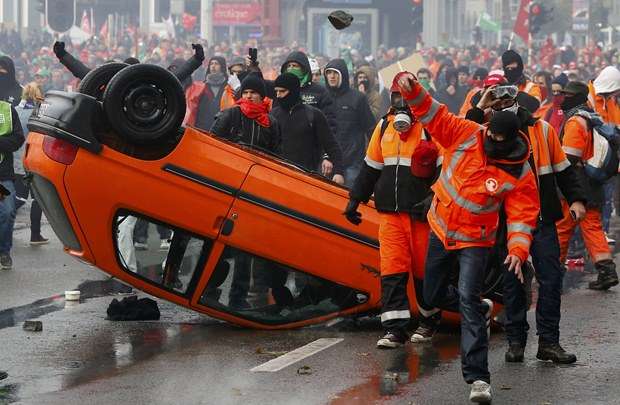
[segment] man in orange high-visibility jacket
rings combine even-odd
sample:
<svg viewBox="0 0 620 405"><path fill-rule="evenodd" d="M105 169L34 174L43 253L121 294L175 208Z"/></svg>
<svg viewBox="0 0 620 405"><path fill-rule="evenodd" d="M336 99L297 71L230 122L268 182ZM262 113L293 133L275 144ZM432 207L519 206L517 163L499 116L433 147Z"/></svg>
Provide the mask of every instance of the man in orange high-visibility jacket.
<svg viewBox="0 0 620 405"><path fill-rule="evenodd" d="M597 114L591 111L587 105L588 89L587 84L580 82L569 82L562 91L565 97L562 107L566 120L561 136L563 148L569 160L579 173L585 177L584 166L586 161L594 156L593 132L591 125L593 119L600 119ZM589 288L596 290L606 290L618 284L619 282L615 264L602 227L601 214L601 207L604 201L604 195L603 184L593 179L587 178L587 188L588 202L585 217L579 224L584 240L587 249L598 273L597 280L589 283ZM567 255L569 241L577 224L570 215L567 201L562 200L564 214L563 218L557 222L559 244L562 263ZM583 118L583 112L591 119Z"/></svg>
<svg viewBox="0 0 620 405"><path fill-rule="evenodd" d="M462 370L465 381L472 385L470 400L480 402L491 401L490 374L488 368L488 330L492 309L492 301L481 298L485 266L490 249L495 243L500 207L503 203L507 217L508 237L508 255L506 259L510 271L516 272L522 281L521 264L527 259L540 208L535 178L528 163L530 146L526 136L519 131L520 122L513 112L501 111L494 114L488 127L457 117L428 95L412 74L402 76L398 82L402 94L414 114L443 149L443 168L438 180L432 187L435 196L427 217L431 231L426 262L424 285L424 300L428 305L461 312L461 336ZM449 285L450 270L457 261L460 269L458 290Z"/></svg>
<svg viewBox="0 0 620 405"><path fill-rule="evenodd" d="M527 135L531 145L531 154L529 163L533 166L537 179L541 209L531 248L532 262L538 283L538 298L536 302L536 328L539 342L537 356L541 360L551 360L556 363L568 364L576 361L576 356L565 351L560 344L561 295L564 272L560 259L556 222L563 217L562 205L558 193L558 188L568 203L577 221L585 215L586 185L566 157L557 134L550 124L534 117L527 109L519 105L515 99L498 99L493 96L493 88L489 88L483 95L477 107L469 110L466 118L479 123L485 123L485 110L500 111L512 110L521 122L521 131ZM506 317L504 325L509 346L504 359L508 362L523 362L529 327L527 320L527 298L524 286L511 274L505 274L503 278L503 300ZM531 96L521 93L521 99Z"/></svg>
<svg viewBox="0 0 620 405"><path fill-rule="evenodd" d="M377 124L368 146L364 164L350 192L350 200L345 213L348 220L357 225L361 219L357 209L360 202L367 203L374 192L375 207L380 214L379 243L382 300L381 321L386 334L376 343L379 348L395 348L403 345L408 340L407 331L411 317L407 288L409 278L411 274L421 317L418 329L411 339L416 342L423 338L422 330L433 330L440 320L439 310L425 305L422 296L422 284L429 232L426 213L432 199L431 185L436 178L440 159L437 152L427 157L435 162L429 162L426 172L413 174L423 157L415 154L426 146L437 147L428 144L430 140L421 123L413 120L408 106L403 101L397 85L393 84L391 91L391 107L387 115ZM409 121L411 125L403 125Z"/></svg>

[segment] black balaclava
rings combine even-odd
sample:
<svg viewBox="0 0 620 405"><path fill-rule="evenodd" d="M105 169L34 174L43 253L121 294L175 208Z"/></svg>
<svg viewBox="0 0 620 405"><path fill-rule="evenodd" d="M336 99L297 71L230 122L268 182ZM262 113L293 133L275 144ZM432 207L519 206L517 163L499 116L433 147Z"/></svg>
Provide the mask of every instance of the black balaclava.
<svg viewBox="0 0 620 405"><path fill-rule="evenodd" d="M276 102L286 110L290 110L296 105L301 102L300 87L300 82L297 76L293 74L289 73L284 73L277 77L274 83L274 87L281 87L289 90L289 94L285 97L281 98L276 98Z"/></svg>
<svg viewBox="0 0 620 405"><path fill-rule="evenodd" d="M524 68L522 58L518 53L513 50L506 50L502 55L502 63L505 76L509 84L515 84L519 82L523 77L523 72ZM507 69L506 66L515 62L517 63L517 67L513 69Z"/></svg>
<svg viewBox="0 0 620 405"><path fill-rule="evenodd" d="M569 111L581 105L584 105L587 101L588 95L586 94L575 94L574 96L570 97L565 97L564 100L561 105L561 109L565 112Z"/></svg>
<svg viewBox="0 0 620 405"><path fill-rule="evenodd" d="M504 159L508 158L517 146L518 140L518 133L521 126L521 122L515 113L504 111L499 111L494 113L489 124L489 130L495 134L501 134L505 136L505 141L495 141L489 136L485 136L484 145L485 152L487 156L493 159Z"/></svg>
<svg viewBox="0 0 620 405"><path fill-rule="evenodd" d="M18 85L15 75L15 69L14 64L11 58L7 56L2 56L0 59L0 65L8 72L5 74L0 74L0 90L11 88Z"/></svg>

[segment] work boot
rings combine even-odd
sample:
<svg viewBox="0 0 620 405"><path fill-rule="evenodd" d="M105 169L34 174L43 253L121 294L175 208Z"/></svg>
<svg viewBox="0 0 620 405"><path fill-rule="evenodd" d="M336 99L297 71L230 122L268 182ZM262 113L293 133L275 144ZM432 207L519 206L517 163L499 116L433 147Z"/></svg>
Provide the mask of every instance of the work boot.
<svg viewBox="0 0 620 405"><path fill-rule="evenodd" d="M507 351L505 354L505 362L524 362L524 346L519 343L510 343Z"/></svg>
<svg viewBox="0 0 620 405"><path fill-rule="evenodd" d="M588 288L594 290L606 290L618 284L619 282L615 264L612 259L606 259L595 263L595 267L598 271L598 275L597 280L589 283Z"/></svg>
<svg viewBox="0 0 620 405"><path fill-rule="evenodd" d="M547 361L551 361L558 364L570 364L575 363L577 359L575 355L571 353L567 353L560 345L559 343L545 343L539 342L538 351L536 357L540 360Z"/></svg>

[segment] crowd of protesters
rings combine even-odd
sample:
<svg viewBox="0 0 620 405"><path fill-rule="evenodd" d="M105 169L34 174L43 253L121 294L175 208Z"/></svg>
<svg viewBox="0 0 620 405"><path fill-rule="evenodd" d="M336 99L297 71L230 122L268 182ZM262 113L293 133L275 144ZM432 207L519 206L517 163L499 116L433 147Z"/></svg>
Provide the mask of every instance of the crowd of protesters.
<svg viewBox="0 0 620 405"><path fill-rule="evenodd" d="M461 311L464 378L473 385L471 399L490 400L490 378L486 356L488 345L487 328L494 304L479 297L479 274L491 247L499 239L498 218L504 223L505 259L510 272L504 279L508 362L523 362L528 327L525 317L527 302L521 269L530 254L539 289L536 317L539 337L538 359L572 364L577 358L560 347L559 332L562 275L570 240L578 223L598 276L588 288L605 291L619 282L608 244L615 242L608 231L616 187L616 175L595 183L584 168L592 156L593 128L620 124L618 50L604 50L594 44L580 49L556 46L551 39L530 51L497 46L428 48L420 50L427 67L400 74L390 83L384 83L377 71L412 54L412 48L380 48L370 56L353 49L342 50L338 58L307 54L301 45L262 48L255 40L202 46L186 41L149 36L128 30L112 46L94 38L79 46L64 46L45 33L23 40L13 33L0 32L0 50L7 55L0 58L0 98L16 107L17 116L24 119L47 90L75 90L82 75L65 69L58 61L72 54L86 71L111 60L159 64L175 72L185 86L187 111L184 123L212 132L216 136L275 153L300 166L323 175L352 189L344 215L356 226L362 220L357 208L374 194L377 210L382 214L380 236L383 336L376 345L390 349L405 344L410 316L406 285L411 268L427 269L415 288L421 316L411 341L417 343L429 341L438 329L442 309ZM40 208L32 204L31 244L47 242L40 232ZM446 288L447 272L457 260L462 268L458 291ZM0 266L10 268L10 242L0 234ZM483 172L492 177L483 179L485 202L476 189L465 187ZM23 173L16 143L7 143L3 154L16 152L16 173ZM6 220L13 221L15 208L3 202ZM259 48L257 60L248 55L247 48ZM449 229L445 223L459 223L458 232ZM485 223L467 223L472 216ZM17 194L27 199L28 189ZM411 169L398 172L403 164ZM498 204L486 206L491 199Z"/></svg>

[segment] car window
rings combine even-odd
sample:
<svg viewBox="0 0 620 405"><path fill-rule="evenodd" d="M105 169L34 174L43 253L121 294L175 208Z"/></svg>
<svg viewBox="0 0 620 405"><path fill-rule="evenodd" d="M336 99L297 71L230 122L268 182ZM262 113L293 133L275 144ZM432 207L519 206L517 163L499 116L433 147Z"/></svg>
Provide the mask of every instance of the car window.
<svg viewBox="0 0 620 405"><path fill-rule="evenodd" d="M211 241L199 238L173 226L162 224L136 214L120 213L115 219L116 250L118 259L123 269L166 289L182 294L188 293L188 289L211 246Z"/></svg>
<svg viewBox="0 0 620 405"><path fill-rule="evenodd" d="M199 301L203 305L247 319L266 324L282 324L300 321L323 316L360 305L367 301L368 295L363 292L305 273L232 247L226 246Z"/></svg>

